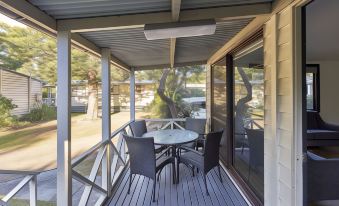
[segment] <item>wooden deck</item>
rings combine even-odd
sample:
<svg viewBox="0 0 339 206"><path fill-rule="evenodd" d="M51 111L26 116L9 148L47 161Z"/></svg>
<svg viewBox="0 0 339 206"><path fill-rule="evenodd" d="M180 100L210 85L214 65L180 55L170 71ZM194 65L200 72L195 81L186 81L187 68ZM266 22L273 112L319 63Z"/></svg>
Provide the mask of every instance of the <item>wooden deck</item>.
<svg viewBox="0 0 339 206"><path fill-rule="evenodd" d="M167 165L161 174L160 180L157 184L156 189L156 202L152 203L152 186L153 181L145 177L138 175L134 177L131 188L131 193L127 195L128 185L128 181L129 171L126 172L108 204L109 206L142 205L146 205L177 206L194 206L198 205L205 206L248 206L244 199L238 191L225 172L222 170L223 183L221 183L218 177L216 169L211 171L207 176L207 180L210 196L207 196L205 190L202 177L200 173L193 178L190 170L181 164L180 167L180 177L179 184L175 185L172 182L172 170L171 165Z"/></svg>

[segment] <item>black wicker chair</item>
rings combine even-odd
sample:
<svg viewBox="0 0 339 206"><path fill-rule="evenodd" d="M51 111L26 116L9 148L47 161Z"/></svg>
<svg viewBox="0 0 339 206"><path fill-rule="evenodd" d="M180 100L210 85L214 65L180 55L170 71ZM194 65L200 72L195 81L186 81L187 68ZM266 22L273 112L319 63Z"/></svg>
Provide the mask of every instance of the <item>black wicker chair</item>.
<svg viewBox="0 0 339 206"><path fill-rule="evenodd" d="M130 166L129 183L128 194L130 193L130 189L132 181L132 175L142 175L149 178L153 180L153 203L155 199L156 174L161 171L163 167L170 163L175 167L174 163L171 159L171 157L163 157L166 152L165 151L160 155L156 158L154 145L154 138L137 138L128 136L124 134L123 135L127 145L130 157ZM173 173L173 180L175 180L175 173Z"/></svg>
<svg viewBox="0 0 339 206"><path fill-rule="evenodd" d="M192 166L193 176L194 174L194 169L195 167L199 169L201 171L203 171L203 177L206 190L206 194L209 195L208 188L207 190L206 176L209 171L215 167L218 167L218 169L221 183L222 181L221 173L220 171L219 156L219 152L220 142L222 137L223 131L218 131L220 132L212 132L208 134L207 135L205 139L204 151L202 153L191 148L184 146L180 148L187 151L178 158L177 173L176 177L178 181L179 179L179 165L180 163L184 163L186 165L190 165Z"/></svg>
<svg viewBox="0 0 339 206"><path fill-rule="evenodd" d="M205 130L206 124L206 119L200 119L190 118L186 118L186 120L185 129L188 130L193 131L199 134L199 138L198 138L197 142L194 142L186 144L184 146L192 148L204 147Z"/></svg>
<svg viewBox="0 0 339 206"><path fill-rule="evenodd" d="M130 124L131 130L133 134L134 137L142 137L143 134L147 133L147 128L145 120L137 120L139 121L135 121L131 123ZM155 152L157 153L161 153L167 147L156 145L155 146Z"/></svg>

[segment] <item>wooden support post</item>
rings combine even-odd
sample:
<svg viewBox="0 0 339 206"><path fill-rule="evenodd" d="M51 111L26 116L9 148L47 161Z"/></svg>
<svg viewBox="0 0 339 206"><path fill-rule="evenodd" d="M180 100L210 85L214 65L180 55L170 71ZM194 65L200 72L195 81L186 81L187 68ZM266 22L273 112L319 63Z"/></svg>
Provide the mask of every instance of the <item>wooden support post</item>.
<svg viewBox="0 0 339 206"><path fill-rule="evenodd" d="M111 96L110 92L111 88L111 79L110 81L111 73L111 54L110 49L104 48L101 53L102 53L101 57L102 73L102 142L110 141L111 135ZM107 195L110 196L111 192L111 171L110 150L110 146L108 146L106 151L106 155L103 156L102 165L102 185L103 189L107 190Z"/></svg>
<svg viewBox="0 0 339 206"><path fill-rule="evenodd" d="M133 68L131 68L130 75L130 119L131 121L135 120L135 69Z"/></svg>
<svg viewBox="0 0 339 206"><path fill-rule="evenodd" d="M72 184L71 151L71 40L70 42L71 34L69 31L58 31L57 36L57 83L58 87L57 94L58 98L57 99L57 206L72 206Z"/></svg>

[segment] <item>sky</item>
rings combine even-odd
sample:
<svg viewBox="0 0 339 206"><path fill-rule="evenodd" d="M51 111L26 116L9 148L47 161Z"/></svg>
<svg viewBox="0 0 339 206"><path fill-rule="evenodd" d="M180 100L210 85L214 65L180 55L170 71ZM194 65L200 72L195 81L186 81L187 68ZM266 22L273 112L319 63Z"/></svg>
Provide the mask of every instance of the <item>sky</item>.
<svg viewBox="0 0 339 206"><path fill-rule="evenodd" d="M9 25L15 26L26 27L25 25L21 23L6 16L0 13L0 22L3 22L8 24Z"/></svg>

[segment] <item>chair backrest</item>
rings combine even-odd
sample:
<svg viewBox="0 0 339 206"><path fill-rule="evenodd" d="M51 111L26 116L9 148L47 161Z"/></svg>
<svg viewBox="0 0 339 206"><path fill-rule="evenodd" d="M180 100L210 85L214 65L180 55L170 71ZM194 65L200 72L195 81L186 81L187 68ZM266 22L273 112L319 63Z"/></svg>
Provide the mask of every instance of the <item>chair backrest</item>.
<svg viewBox="0 0 339 206"><path fill-rule="evenodd" d="M130 124L131 129L134 137L142 137L143 134L147 132L147 129L145 120L138 120L140 121L135 121L131 123Z"/></svg>
<svg viewBox="0 0 339 206"><path fill-rule="evenodd" d="M249 146L250 162L250 166L255 167L260 166L264 166L264 130L260 129L251 129L245 128L248 139Z"/></svg>
<svg viewBox="0 0 339 206"><path fill-rule="evenodd" d="M223 134L223 130L221 131L215 132L211 132L207 134L205 142L204 153L204 166L205 164L204 172L206 173L214 167L219 165L219 154L220 142Z"/></svg>
<svg viewBox="0 0 339 206"><path fill-rule="evenodd" d="M307 111L307 129L321 129L321 118L319 112L315 111Z"/></svg>
<svg viewBox="0 0 339 206"><path fill-rule="evenodd" d="M338 200L339 198L338 187L339 189L339 178L338 174L339 166L339 159L335 158L327 159L323 157L317 155L309 151L307 153L308 160L307 158L307 197L309 202L319 201L324 200Z"/></svg>
<svg viewBox="0 0 339 206"><path fill-rule="evenodd" d="M128 135L123 134L123 138L125 139L127 145L130 158L130 170L132 174L139 174L153 179L155 177L156 171L156 160L154 144L154 139L152 138L138 138L127 136Z"/></svg>
<svg viewBox="0 0 339 206"><path fill-rule="evenodd" d="M186 118L186 122L185 127L186 130L190 130L195 132L199 134L204 134L205 132L206 123L206 119L200 119L190 118Z"/></svg>

